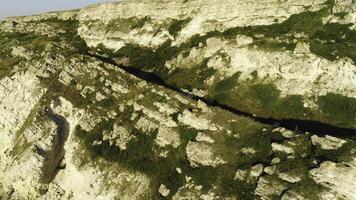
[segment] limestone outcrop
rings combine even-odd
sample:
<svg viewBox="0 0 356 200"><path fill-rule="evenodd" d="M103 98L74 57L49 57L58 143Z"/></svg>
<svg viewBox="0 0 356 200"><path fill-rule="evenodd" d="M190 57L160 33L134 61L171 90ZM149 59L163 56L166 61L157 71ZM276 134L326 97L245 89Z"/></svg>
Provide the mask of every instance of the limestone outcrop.
<svg viewBox="0 0 356 200"><path fill-rule="evenodd" d="M328 1L272 0L265 2L258 1L206 0L134 0L118 3L100 4L77 10L51 13L33 16L6 18L0 25L0 199L121 199L125 200L164 199L200 199L204 200L223 199L234 200L251 199L306 199L356 199L354 194L356 171L355 107L356 89L355 44L355 2L350 0Z"/></svg>

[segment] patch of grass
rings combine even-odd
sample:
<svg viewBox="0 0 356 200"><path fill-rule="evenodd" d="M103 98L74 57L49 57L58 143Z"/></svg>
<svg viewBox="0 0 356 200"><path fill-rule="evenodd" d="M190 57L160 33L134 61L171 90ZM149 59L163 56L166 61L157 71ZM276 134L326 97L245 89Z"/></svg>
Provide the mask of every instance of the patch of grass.
<svg viewBox="0 0 356 200"><path fill-rule="evenodd" d="M231 76L231 77L224 79L216 84L215 88L214 89L216 93L224 93L228 92L232 90L236 87L238 80L241 74L241 72L236 72L236 73Z"/></svg>
<svg viewBox="0 0 356 200"><path fill-rule="evenodd" d="M216 140L217 148L216 152L223 157L223 159L236 166L240 167L245 166L249 166L254 163L261 163L268 162L270 158L271 147L270 134L261 132L263 128L268 128L268 127L255 122L247 118L241 117L235 122L231 122L231 135L224 135L222 140ZM248 155L245 154L240 151L243 148L249 148L254 149L255 153ZM234 135L238 135L237 139Z"/></svg>
<svg viewBox="0 0 356 200"><path fill-rule="evenodd" d="M273 108L278 100L278 98L280 95L280 91L276 89L275 85L273 84L256 84L251 86L251 96L255 97L256 103L260 104L263 107L271 109Z"/></svg>
<svg viewBox="0 0 356 200"><path fill-rule="evenodd" d="M312 52L322 57L326 58L330 60L334 60L338 58L342 58L347 57L351 58L356 63L356 30L351 30L348 28L354 24L344 24L332 23L328 23L323 26L321 30L317 31L312 37L310 43Z"/></svg>
<svg viewBox="0 0 356 200"><path fill-rule="evenodd" d="M292 116L303 118L301 117L305 114L307 114L311 111L309 109L305 108L303 104L303 100L302 96L298 95L290 95L286 97L281 99L280 98L280 102L276 109L280 108L284 112L287 114L289 114Z"/></svg>
<svg viewBox="0 0 356 200"><path fill-rule="evenodd" d="M334 121L338 124L344 126L350 125L351 124L355 124L356 118L356 99L354 98L344 96L340 94L330 93L327 94L323 96L318 97L317 103L321 111L325 116L325 117Z"/></svg>
<svg viewBox="0 0 356 200"><path fill-rule="evenodd" d="M321 29L322 25L323 25L321 19L326 16L330 14L329 7L325 7L318 11L314 12L308 11L296 14L291 15L288 19L281 23L276 23L269 25L252 26L244 27L231 28L224 32L223 35L226 38L234 38L238 34L242 34L247 35L253 37L258 34L262 34L268 38L274 38L284 36L289 33L291 34L303 32L307 34L312 34Z"/></svg>
<svg viewBox="0 0 356 200"><path fill-rule="evenodd" d="M342 19L344 19L347 14L349 13L346 12L341 12L337 13L334 13L334 15Z"/></svg>
<svg viewBox="0 0 356 200"><path fill-rule="evenodd" d="M309 38L305 40L311 45L310 51L329 60L334 60L338 58L349 57L356 63L356 49L355 45L356 41L356 31L349 28L353 24L345 24L331 23L323 24L322 19L327 16L332 14L330 11L334 3L326 3L326 6L318 11L313 12L309 11L304 12L293 15L282 23L277 23L269 25L255 26L231 28L221 34L226 38L233 39L238 34L242 34L254 38L254 44L263 49L274 50L294 50L295 46L293 34L298 33L305 33ZM345 12L338 15L341 17L345 16ZM263 39L255 36L260 35L264 35ZM283 39L289 43L279 41Z"/></svg>
<svg viewBox="0 0 356 200"><path fill-rule="evenodd" d="M40 82L44 87L48 88L48 93L47 91L46 96L50 96L53 99L62 96L72 103L75 106L79 108L86 108L86 106L91 105L94 101L94 96L85 97L81 96L80 92L78 91L74 88L70 86L65 85L62 83L58 81L58 75L54 75L51 79L44 79Z"/></svg>
<svg viewBox="0 0 356 200"><path fill-rule="evenodd" d="M181 20L173 19L173 20L168 29L169 33L173 36L174 36L174 37L178 35L179 31L181 31L184 26L188 24L192 19L193 18L189 18Z"/></svg>
<svg viewBox="0 0 356 200"><path fill-rule="evenodd" d="M234 98L235 94L233 92L238 85L238 80L241 74L241 72L236 72L236 73L232 75L232 76L217 82L210 88L209 93L209 98L219 101L220 103L223 102L228 101L231 99L229 98Z"/></svg>
<svg viewBox="0 0 356 200"><path fill-rule="evenodd" d="M194 88L203 89L201 88L206 88L206 83L205 85L204 81L209 78L213 75L215 74L216 70L212 68L209 68L207 65L208 60L206 59L205 59L197 63L192 66L182 67L176 69L172 72L163 76L165 77L163 77L167 82L167 83L175 86L179 88L184 88L190 90ZM182 77L184 77L184 81L182 81Z"/></svg>
<svg viewBox="0 0 356 200"><path fill-rule="evenodd" d="M302 97L297 95L293 95L282 98L280 96L280 92L274 84L265 84L259 83L252 86L248 92L250 99L253 99L259 105L258 107L262 108L275 115L295 117L302 117L306 110L303 105Z"/></svg>
<svg viewBox="0 0 356 200"><path fill-rule="evenodd" d="M143 27L146 23L152 20L149 16L142 17L144 18L133 17L125 19L121 18L115 19L110 20L108 24L106 25L105 26L105 30L107 30L109 32L113 32L117 31L124 32L130 32L130 30L135 29L139 29Z"/></svg>
<svg viewBox="0 0 356 200"><path fill-rule="evenodd" d="M322 191L326 191L329 190L325 187L317 183L311 178L306 178L301 181L294 184L289 187L291 187L290 190L300 195L306 199L311 200L320 200L320 196L318 196L324 192Z"/></svg>
<svg viewBox="0 0 356 200"><path fill-rule="evenodd" d="M53 36L35 34L34 32L28 32L24 33L16 32L5 34L9 38L18 41L20 45L24 46L28 49L34 51L35 53L39 53L43 52L48 45L51 44L55 46L59 43L70 44L69 48L64 51L65 54L71 55L73 51L81 53L85 53L89 50L84 40L77 34L77 30L79 23L77 20L64 20L56 18L49 18L51 19L42 20L38 22L33 23L44 23L54 27L55 29L59 29L64 31L63 33L61 32Z"/></svg>
<svg viewBox="0 0 356 200"><path fill-rule="evenodd" d="M157 132L149 133L143 133L135 129L131 129L131 134L135 136L135 139L128 143L126 150L122 150L118 147L114 145L111 145L107 142L103 141L101 145L92 146L92 142L95 140L102 141L102 137L101 133L104 131L111 131L113 120L99 124L94 131L87 133L78 127L76 132L78 137L85 141L86 150L89 150L94 158L98 156L112 162L117 162L131 170L142 172L150 177L153 194L154 199L160 199L161 197L157 191L160 184L165 184L171 191L171 196L184 184L184 176L179 176L177 173L175 168L182 162L184 162L185 158L178 150L172 150L166 158L155 157L154 146L154 142Z"/></svg>
<svg viewBox="0 0 356 200"><path fill-rule="evenodd" d="M295 49L296 45L295 43L289 42L291 43L277 41L265 39L255 39L253 44L250 46L255 45L259 46L258 47L258 48L267 50L272 51L280 51L287 50L292 51Z"/></svg>
<svg viewBox="0 0 356 200"><path fill-rule="evenodd" d="M16 158L19 159L23 154L32 144L29 142L27 140L23 135L26 130L39 118L38 115L40 110L42 106L42 102L40 101L39 101L30 112L25 121L19 130L16 131L15 136L16 139L14 140L16 141L14 146L10 153L10 155L16 159Z"/></svg>
<svg viewBox="0 0 356 200"><path fill-rule="evenodd" d="M10 57L12 58L2 59L0 61L0 79L4 78L5 77L11 76L13 68L13 66L17 65L19 63L24 59L20 57Z"/></svg>
<svg viewBox="0 0 356 200"><path fill-rule="evenodd" d="M356 145L356 142L353 140L344 139L348 142L346 143L345 143L339 148L335 150L326 150L322 149L320 145L318 143L314 148L314 154L316 158L318 158L323 161L325 160L329 160L337 163L344 162L350 162L354 156L353 149L355 149Z"/></svg>
<svg viewBox="0 0 356 200"><path fill-rule="evenodd" d="M253 83L249 81L245 82L238 82L238 74L235 75L237 76L229 78L217 83L214 89L209 90L209 98L217 101L222 104L228 105L232 107L237 108L244 111L251 112L257 114L261 116L273 116L276 118L285 118L286 116L289 118L304 118L306 113L307 115L311 112L308 108L304 108L303 103L303 97L299 95L290 95L282 98L280 95L281 93L274 84L270 83Z"/></svg>
<svg viewBox="0 0 356 200"><path fill-rule="evenodd" d="M240 105L236 105L236 107L245 105L255 109L256 113L260 114L263 116L268 116L272 115L277 117L281 117L288 116L292 118L295 117L303 117L304 113L307 113L308 111L303 105L302 97L297 95L293 95L282 98L280 96L280 92L274 84L268 84L258 83L248 87L244 86L237 87L235 90L231 90L230 93L236 95L235 98L237 102L241 98ZM227 101L231 100L232 97L221 102L224 103L229 103Z"/></svg>

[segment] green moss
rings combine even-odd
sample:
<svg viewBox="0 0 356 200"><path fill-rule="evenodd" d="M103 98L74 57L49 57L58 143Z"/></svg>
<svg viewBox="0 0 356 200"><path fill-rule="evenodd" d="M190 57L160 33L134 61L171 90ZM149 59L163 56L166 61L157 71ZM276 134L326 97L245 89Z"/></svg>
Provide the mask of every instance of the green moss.
<svg viewBox="0 0 356 200"><path fill-rule="evenodd" d="M19 130L16 131L15 136L16 139L14 140L16 141L14 146L10 153L11 156L17 159L21 158L21 157L26 150L32 145L31 143L27 141L23 134L35 121L40 119L39 115L39 111L41 110L43 102L40 100L34 107L30 112L25 121Z"/></svg>
<svg viewBox="0 0 356 200"><path fill-rule="evenodd" d="M251 87L251 96L255 97L256 103L260 104L262 107L271 109L275 107L276 102L277 102L280 95L280 91L276 89L275 85L273 84L256 84Z"/></svg>
<svg viewBox="0 0 356 200"><path fill-rule="evenodd" d="M311 48L310 48L312 52L318 55L330 60L334 60L340 57L340 58L347 57L351 58L356 63L356 32L354 29L353 31L348 28L354 24L344 24L332 23L328 23L323 26L321 30L317 31L312 37L310 44Z"/></svg>
<svg viewBox="0 0 356 200"><path fill-rule="evenodd" d="M152 20L149 16L142 17L144 18L133 17L125 19L121 18L110 20L108 24L106 25L105 26L105 30L107 30L109 32L113 32L117 31L124 32L130 32L130 30L135 29L139 29L143 27L146 23Z"/></svg>
<svg viewBox="0 0 356 200"><path fill-rule="evenodd" d="M148 175L151 179L151 186L153 193L152 195L154 199L159 199L161 198L157 191L160 184L165 184L171 191L173 195L184 183L184 176L179 176L175 169L185 158L177 151L173 151L165 158L159 158L155 157L154 146L154 140L157 133L142 133L135 129L131 129L131 134L135 136L135 139L128 143L126 150L121 150L116 146L104 141L101 145L93 146L91 145L94 140L102 141L102 135L99 133L112 130L112 121L110 122L104 122L98 125L92 133L87 133L78 127L77 130L77 136L84 140L87 148L93 157L99 156L111 162L117 162L131 170L139 171Z"/></svg>
<svg viewBox="0 0 356 200"><path fill-rule="evenodd" d="M301 118L302 118L303 115L311 113L310 112L310 110L304 107L303 103L303 99L302 96L298 95L290 95L286 97L281 99L279 104L277 107L279 107L284 112L287 114L290 114L290 116ZM279 108L275 108L277 109Z"/></svg>
<svg viewBox="0 0 356 200"><path fill-rule="evenodd" d="M321 160L329 160L337 163L344 162L350 162L355 155L355 154L353 151L354 148L355 150L356 144L355 140L345 139L347 141L341 147L337 149L329 150L322 149L320 145L318 143L314 148L314 155L315 157L320 159Z"/></svg>
<svg viewBox="0 0 356 200"><path fill-rule="evenodd" d="M305 39L311 46L310 50L314 53L329 60L334 60L340 57L349 57L356 63L356 49L355 45L356 41L356 31L349 29L353 24L345 24L331 23L323 24L322 19L327 16L332 14L330 11L334 3L326 3L326 7L314 12L308 11L292 15L292 16L283 22L270 25L240 27L229 29L221 34L226 38L233 39L238 34L247 35L254 38L254 42L253 45L257 45L259 48L271 50L293 50L295 47L294 38L293 34L298 33L303 33L307 35L309 39ZM260 35L264 35L263 39L255 36ZM345 13L340 13L341 18ZM289 41L287 43L282 41Z"/></svg>
<svg viewBox="0 0 356 200"><path fill-rule="evenodd" d="M232 94L232 92L238 85L238 80L241 74L241 72L237 72L232 75L232 76L217 82L210 88L209 93L209 98L214 99L220 102L224 102L229 100L234 94Z"/></svg>
<svg viewBox="0 0 356 200"><path fill-rule="evenodd" d="M94 100L94 96L89 96L85 98L85 97L81 96L80 92L75 89L75 88L65 85L62 83L58 81L58 75L59 74L55 75L49 79L42 79L41 84L46 88L48 88L48 92L44 95L47 97L56 98L61 96L66 98L68 100L75 106L79 108L86 108L87 106L92 104Z"/></svg>
<svg viewBox="0 0 356 200"><path fill-rule="evenodd" d="M320 196L318 196L329 189L325 187L316 183L312 178L306 178L301 181L294 184L290 190L295 192L298 194L299 194L306 199L311 200L320 200Z"/></svg>
<svg viewBox="0 0 356 200"><path fill-rule="evenodd" d="M283 118L287 116L290 118L303 118L306 114L310 114L310 110L303 107L303 97L299 95L290 95L283 98L280 95L280 89L279 91L273 83L252 83L257 81L255 80L244 82L239 82L238 79L239 73L234 76L219 82L209 92L209 98L217 101L222 104L228 105L241 110L251 112L263 116L273 116L277 118Z"/></svg>
<svg viewBox="0 0 356 200"><path fill-rule="evenodd" d="M251 46L256 45L258 46L258 48L267 50L272 51L276 51L287 50L292 51L295 49L296 45L295 43L290 42L290 43L278 41L271 40L265 39L255 39L253 44L249 45Z"/></svg>
<svg viewBox="0 0 356 200"><path fill-rule="evenodd" d="M241 72L236 72L236 73L231 76L231 77L224 79L216 84L215 88L215 92L218 93L224 93L229 92L235 88L237 84L239 78L241 74Z"/></svg>
<svg viewBox="0 0 356 200"><path fill-rule="evenodd" d="M173 20L170 25L168 29L169 33L174 36L177 36L180 30L181 31L183 27L184 29L184 26L188 24L192 19L191 18L187 18L187 19L180 20L174 19Z"/></svg>
<svg viewBox="0 0 356 200"><path fill-rule="evenodd" d="M259 83L251 86L247 92L249 99L252 99L255 103L259 105L258 107L262 109L266 110L266 113L270 112L270 114L282 116L299 117L303 117L304 113L308 112L304 107L302 97L298 95L291 95L284 98L280 98L280 92L274 84L265 84Z"/></svg>
<svg viewBox="0 0 356 200"><path fill-rule="evenodd" d="M163 76L163 77L166 81L168 83L177 87L186 89L191 90L194 88L203 89L201 88L206 88L206 84L203 82L215 74L216 70L212 68L209 68L207 65L208 60L206 59L205 59L197 63L192 66L182 67L176 69L172 72ZM182 81L182 77L184 77L184 81Z"/></svg>
<svg viewBox="0 0 356 200"><path fill-rule="evenodd" d="M334 121L340 125L345 125L354 124L356 120L356 99L354 98L347 97L340 94L329 93L323 96L319 96L317 102L321 111L325 116L325 117Z"/></svg>
<svg viewBox="0 0 356 200"><path fill-rule="evenodd" d="M334 13L334 15L342 19L344 19L347 14L349 13L346 12L341 12L337 13Z"/></svg>
<svg viewBox="0 0 356 200"><path fill-rule="evenodd" d="M12 58L1 59L0 62L0 79L11 75L13 71L13 66L17 65L19 63L24 59L20 57L10 57Z"/></svg>
<svg viewBox="0 0 356 200"><path fill-rule="evenodd" d="M51 19L42 20L38 22L28 22L31 23L44 23L55 28L63 31L53 36L43 35L39 35L33 32L19 33L21 32L14 32L6 34L9 39L17 41L17 45L21 45L25 47L25 48L34 52L36 57L36 53L42 53L49 45L58 46L57 43L71 44L68 48L62 53L66 55L71 55L73 51L81 53L86 53L88 49L83 39L78 36L77 31L78 26L79 22L76 20L63 20L56 18L49 18Z"/></svg>

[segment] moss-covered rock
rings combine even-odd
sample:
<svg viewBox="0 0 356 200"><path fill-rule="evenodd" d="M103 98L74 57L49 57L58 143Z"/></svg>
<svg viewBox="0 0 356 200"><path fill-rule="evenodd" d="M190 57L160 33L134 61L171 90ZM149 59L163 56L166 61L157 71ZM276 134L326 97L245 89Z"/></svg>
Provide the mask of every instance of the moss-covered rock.
<svg viewBox="0 0 356 200"><path fill-rule="evenodd" d="M280 119L311 119L346 127L355 127L354 115L353 70L353 25L348 24L349 16L331 13L332 2L271 1L267 19L265 6L259 3L247 4L235 1L222 1L211 0L198 4L194 1L174 1L137 2L133 1L116 4L103 4L77 11L19 18L11 18L0 24L0 136L0 199L247 199L323 199L330 197L352 200L354 184L345 174L355 177L355 138L342 136L336 131L325 137L321 131L311 133L279 127L278 120L265 120L255 115ZM139 70L153 72L165 81L157 80ZM104 20L98 20L93 13L99 12ZM113 60L121 60L120 65L114 65ZM246 14L239 11L252 8ZM141 15L134 14L140 11L148 11Z"/></svg>

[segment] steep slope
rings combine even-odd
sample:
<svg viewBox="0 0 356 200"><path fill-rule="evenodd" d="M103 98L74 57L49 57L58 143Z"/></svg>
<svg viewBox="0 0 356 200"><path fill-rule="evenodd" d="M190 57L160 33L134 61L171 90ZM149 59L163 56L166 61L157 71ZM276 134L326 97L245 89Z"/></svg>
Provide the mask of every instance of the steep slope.
<svg viewBox="0 0 356 200"><path fill-rule="evenodd" d="M0 199L218 199L356 199L354 192L356 172L356 140L353 134L355 129L347 129L348 138L340 133L346 130L335 128L326 135L322 132L307 132L287 129L279 125L253 116L227 110L224 106L213 106L207 98L218 100L209 92L200 99L184 89L193 89L180 84L190 84L190 78L200 77L184 66L200 67L204 71L215 56L222 69L213 71L211 76L223 78L222 72L233 73L218 57L222 48L230 48L242 55L253 54L255 60L266 55L272 56L276 54L288 57L289 62L297 62L290 51L266 51L245 46L240 48L228 43L228 39L210 33L221 23L220 32L239 26L263 26L286 20L293 15L311 10L316 12L329 4L323 1L304 2L296 1L272 1L267 4L250 1L210 1L132 1L97 5L80 10L45 14L37 16L10 18L0 23L0 166ZM271 112L257 100L245 94L245 100L256 105L243 109L233 103L239 98L231 93L221 103L249 112L260 109L260 115L278 118L300 118L281 109ZM338 115L333 119L311 115L306 118L346 127L355 127L351 119L345 120ZM350 95L352 105L352 73L349 79L332 89L345 87L343 95ZM154 72L167 82L160 83L141 71L131 71L132 67ZM250 87L260 87L258 92L268 92L268 87L262 84L245 82L247 93ZM163 68L171 65L181 68L176 76ZM284 93L280 92L269 92L268 98L262 96L260 100L268 100ZM348 23L353 14L350 10L339 23ZM207 57L207 65L196 66L199 57ZM343 57L346 66L354 70L353 62ZM339 3L334 9L352 9ZM308 59L325 59L310 53ZM344 114L352 115L352 107L346 107L349 112ZM263 66L256 65L256 70L264 71ZM266 13L267 6L275 15ZM323 60L329 67L334 66L327 60ZM270 79L271 84L277 84L276 79ZM239 87L238 81L229 83ZM346 68L339 69L340 74L345 72ZM310 113L320 113L319 108ZM217 86L204 85L209 89Z"/></svg>
<svg viewBox="0 0 356 200"><path fill-rule="evenodd" d="M350 0L338 1L271 1L264 3L257 1L185 1L132 1L116 4L105 4L82 9L77 16L80 22L79 34L95 52L104 55L109 55L119 63L157 74L167 83L234 108L260 116L278 119L305 119L324 122L341 127L356 128L356 74L355 70L356 52L355 12L356 3Z"/></svg>

